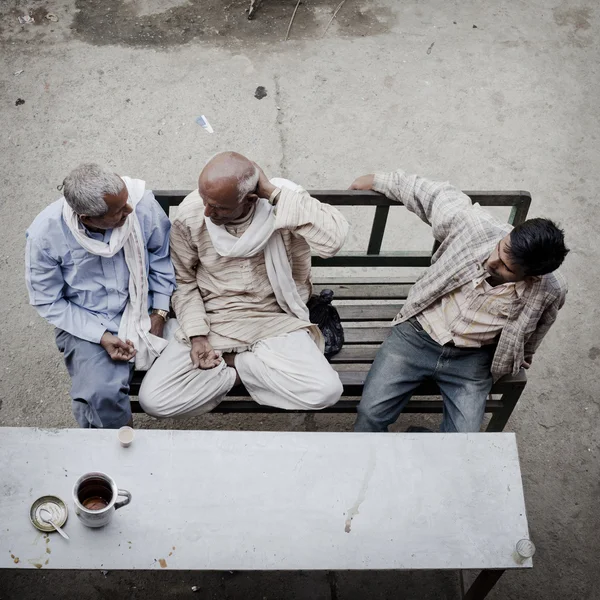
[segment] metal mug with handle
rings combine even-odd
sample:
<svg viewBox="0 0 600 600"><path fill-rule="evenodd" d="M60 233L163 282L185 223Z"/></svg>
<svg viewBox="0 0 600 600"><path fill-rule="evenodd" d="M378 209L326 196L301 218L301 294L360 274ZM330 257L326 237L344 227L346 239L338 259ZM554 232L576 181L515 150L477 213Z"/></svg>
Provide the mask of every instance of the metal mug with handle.
<svg viewBox="0 0 600 600"><path fill-rule="evenodd" d="M83 475L78 479L73 488L73 496L76 515L86 527L97 528L107 525L112 518L115 511L131 502L131 495L129 491L118 488L114 480L106 474L101 472L91 472ZM123 497L123 500L117 501L118 497Z"/></svg>

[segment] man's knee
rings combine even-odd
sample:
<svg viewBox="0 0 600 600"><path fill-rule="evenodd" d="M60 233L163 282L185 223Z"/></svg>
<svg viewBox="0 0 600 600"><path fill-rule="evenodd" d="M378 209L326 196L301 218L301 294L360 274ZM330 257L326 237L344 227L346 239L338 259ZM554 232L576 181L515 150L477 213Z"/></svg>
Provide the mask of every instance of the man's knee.
<svg viewBox="0 0 600 600"><path fill-rule="evenodd" d="M72 412L75 419L81 428L112 429L117 429L129 424L132 418L130 401L128 396L112 397L105 396L100 399L85 400L83 399L72 399Z"/></svg>
<svg viewBox="0 0 600 600"><path fill-rule="evenodd" d="M99 400L105 398L116 398L123 395L127 395L129 391L129 383L132 371L131 363L112 362L99 365L94 365L88 362L72 373L71 378L72 387L71 392L73 398L80 398L90 401Z"/></svg>
<svg viewBox="0 0 600 600"><path fill-rule="evenodd" d="M233 387L236 377L235 370L228 367L223 363L217 367L209 370L193 369L189 372L185 371L177 375L168 375L164 363L158 370L154 367L147 373L142 383L139 394L139 401L142 408L146 413L157 418L168 418L188 416L196 416L208 412L218 405L222 398Z"/></svg>
<svg viewBox="0 0 600 600"><path fill-rule="evenodd" d="M318 379L315 383L314 389L307 396L307 400L315 411L332 406L338 402L343 392L343 386L336 371L329 369L329 372L325 371L326 375Z"/></svg>
<svg viewBox="0 0 600 600"><path fill-rule="evenodd" d="M161 388L160 383L150 370L145 375L140 388L138 396L138 400L141 407L145 413L156 418L162 418L171 416L168 403L165 400L165 393Z"/></svg>
<svg viewBox="0 0 600 600"><path fill-rule="evenodd" d="M469 415L465 416L461 414L454 414L452 415L446 415L442 422L440 430L443 433L474 433L479 432L483 421L483 414L479 415Z"/></svg>
<svg viewBox="0 0 600 600"><path fill-rule="evenodd" d="M118 428L128 423L131 418L131 410L129 398L129 382L131 370L127 363L115 364L113 370L105 365L102 369L79 370L73 374L71 392L73 414L80 427L109 428Z"/></svg>
<svg viewBox="0 0 600 600"><path fill-rule="evenodd" d="M363 394L363 396L357 407L357 417L370 422L378 422L386 419L388 410L386 412L384 405L373 402L368 402Z"/></svg>
<svg viewBox="0 0 600 600"><path fill-rule="evenodd" d="M343 385L340 380L338 373L331 368L331 374L325 385L324 392L325 398L323 402L323 408L333 405L338 402L343 392Z"/></svg>
<svg viewBox="0 0 600 600"><path fill-rule="evenodd" d="M396 420L401 409L399 406L400 402L394 402L395 406L391 406L387 403L371 402L365 401L364 394L357 408L357 416L354 428L355 432L383 432L388 431L388 426Z"/></svg>
<svg viewBox="0 0 600 600"><path fill-rule="evenodd" d="M479 432L484 418L485 408L485 398L481 399L477 399L472 406L467 407L460 407L463 409L451 409L447 406L446 413L442 421L441 431L447 433L451 432L466 433Z"/></svg>

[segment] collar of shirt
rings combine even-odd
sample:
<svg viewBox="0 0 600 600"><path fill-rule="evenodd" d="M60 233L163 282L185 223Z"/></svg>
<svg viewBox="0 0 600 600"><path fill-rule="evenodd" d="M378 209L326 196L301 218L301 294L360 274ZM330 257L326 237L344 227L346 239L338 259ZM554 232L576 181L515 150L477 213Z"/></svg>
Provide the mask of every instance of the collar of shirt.
<svg viewBox="0 0 600 600"><path fill-rule="evenodd" d="M522 296L526 288L525 280L515 282L508 282L495 287L503 290L513 286L516 294L519 299ZM474 278L472 282L473 288L475 288L485 283L489 275L485 269L482 264L482 266L484 273ZM488 283L487 286L493 288Z"/></svg>
<svg viewBox="0 0 600 600"><path fill-rule="evenodd" d="M93 239L101 241L108 243L110 240L112 232L112 229L108 229L103 232L96 231L92 231L85 226L86 225L80 222L87 236Z"/></svg>
<svg viewBox="0 0 600 600"><path fill-rule="evenodd" d="M227 231L233 235L245 232L245 231L252 221L254 215L255 209L255 205L253 205L251 209L247 215L236 220L232 221L225 226Z"/></svg>

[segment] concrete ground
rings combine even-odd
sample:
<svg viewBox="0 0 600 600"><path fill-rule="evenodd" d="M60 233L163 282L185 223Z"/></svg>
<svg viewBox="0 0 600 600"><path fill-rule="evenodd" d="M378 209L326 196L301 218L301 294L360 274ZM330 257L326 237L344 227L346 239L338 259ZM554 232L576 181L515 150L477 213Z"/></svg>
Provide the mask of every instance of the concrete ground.
<svg viewBox="0 0 600 600"><path fill-rule="evenodd" d="M69 380L53 341L52 329L28 306L23 276L24 231L37 213L60 194L55 189L70 169L85 160L106 163L121 173L145 179L153 189L193 188L202 163L215 152L233 148L255 159L269 174L289 177L309 188L345 188L358 174L401 167L433 178L447 178L465 189L527 189L534 195L531 214L556 218L566 230L571 251L563 268L571 284L567 303L535 359L528 386L507 428L518 435L531 535L538 548L533 571L506 573L490 599L595 599L600 597L598 506L600 496L598 427L600 386L597 376L600 358L597 226L600 148L598 123L600 10L589 0L498 0L494 2L424 0L347 0L326 35L322 34L338 0L307 0L300 6L288 42L283 41L295 1L264 0L253 21L246 20L244 0L58 0L34 1L6 0L0 4L1 178L0 220L4 242L0 251L1 307L0 425L73 427L68 396ZM454 574L328 573L65 573L41 572L2 572L0 598L180 598L191 596L191 585L200 585L199 598L332 598L459 598ZM208 416L184 422L157 422L142 416L136 422L141 427L350 430L351 416ZM417 228L405 213L399 213L386 247L429 246L427 228ZM356 210L350 247L363 247L367 229ZM194 122L203 113L216 130L212 136ZM19 25L17 15L32 14L36 23ZM264 86L267 97L256 99L256 87ZM400 429L416 419L401 418Z"/></svg>

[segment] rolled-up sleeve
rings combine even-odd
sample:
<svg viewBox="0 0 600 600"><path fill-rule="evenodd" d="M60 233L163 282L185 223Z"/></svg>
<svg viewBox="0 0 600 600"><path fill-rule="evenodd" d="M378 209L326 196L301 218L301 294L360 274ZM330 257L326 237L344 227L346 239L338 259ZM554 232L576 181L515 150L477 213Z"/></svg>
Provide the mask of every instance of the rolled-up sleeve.
<svg viewBox="0 0 600 600"><path fill-rule="evenodd" d="M468 196L448 182L439 182L426 179L416 175L410 175L400 170L388 173L376 173L372 189L383 194L390 199L404 204L408 210L414 213L423 221L431 226L436 240L441 241L449 235L463 211L472 209L472 202Z"/></svg>
<svg viewBox="0 0 600 600"><path fill-rule="evenodd" d="M347 236L349 229L349 224L339 210L329 204L323 203L312 197L305 190L297 191L283 187L275 210L276 214L275 228L290 230L293 234L304 238L314 253L323 258L333 257L340 250Z"/></svg>
<svg viewBox="0 0 600 600"><path fill-rule="evenodd" d="M99 343L106 329L99 316L71 302L64 298L63 291L65 284L59 262L47 254L34 239L28 237L26 248L26 281L30 303L44 319L56 327L82 339L95 343Z"/></svg>
<svg viewBox="0 0 600 600"><path fill-rule="evenodd" d="M177 288L173 296L173 306L180 325L188 338L196 336L206 336L210 331L210 325L196 278L196 270L199 260L197 250L191 240L186 226L178 221L175 221L171 233L171 253L176 275Z"/></svg>
<svg viewBox="0 0 600 600"><path fill-rule="evenodd" d="M526 338L524 349L524 354L525 358L532 357L538 349L543 339L557 318L559 310L563 307L566 299L567 289L567 282L560 272L556 271L552 274L557 283L557 288L555 300L547 306L541 315L532 334Z"/></svg>

